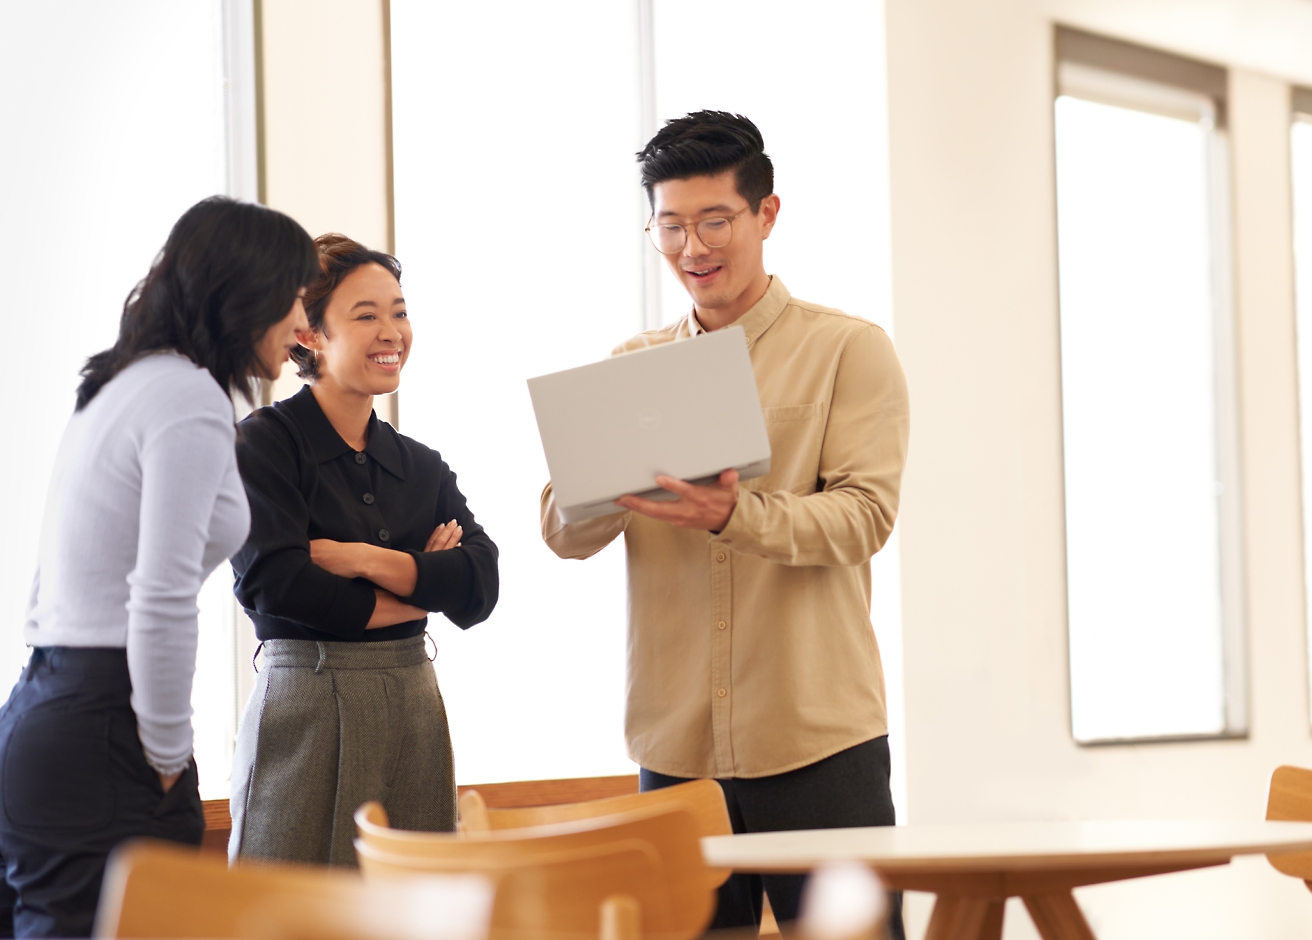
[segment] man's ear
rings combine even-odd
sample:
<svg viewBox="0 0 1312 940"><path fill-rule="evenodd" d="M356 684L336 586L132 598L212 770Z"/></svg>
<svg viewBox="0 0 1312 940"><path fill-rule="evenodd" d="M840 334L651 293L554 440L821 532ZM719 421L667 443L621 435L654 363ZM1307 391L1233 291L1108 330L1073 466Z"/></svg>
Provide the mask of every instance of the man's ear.
<svg viewBox="0 0 1312 940"><path fill-rule="evenodd" d="M762 219L762 234L763 240L768 238L776 222L781 203L778 195L772 194L761 200L760 212Z"/></svg>
<svg viewBox="0 0 1312 940"><path fill-rule="evenodd" d="M318 332L313 330L306 330L304 331L296 331L295 336L299 344L305 348L317 351L320 345Z"/></svg>

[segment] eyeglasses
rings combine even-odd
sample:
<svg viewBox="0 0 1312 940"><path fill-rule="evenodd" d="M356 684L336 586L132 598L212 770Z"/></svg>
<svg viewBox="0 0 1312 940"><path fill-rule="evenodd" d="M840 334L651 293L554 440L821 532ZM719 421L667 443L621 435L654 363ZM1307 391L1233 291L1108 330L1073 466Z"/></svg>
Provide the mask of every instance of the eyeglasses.
<svg viewBox="0 0 1312 940"><path fill-rule="evenodd" d="M687 224L669 223L654 224L654 217L648 223L645 229L656 249L664 254L678 254L686 247L688 230L695 227L699 240L708 248L721 248L727 246L732 238L732 221L751 209L749 205L732 216L710 218Z"/></svg>

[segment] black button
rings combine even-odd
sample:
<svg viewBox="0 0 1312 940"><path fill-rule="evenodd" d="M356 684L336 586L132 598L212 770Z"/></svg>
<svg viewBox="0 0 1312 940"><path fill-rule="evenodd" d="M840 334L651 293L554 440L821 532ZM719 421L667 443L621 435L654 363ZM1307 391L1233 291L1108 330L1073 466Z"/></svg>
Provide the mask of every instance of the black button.
<svg viewBox="0 0 1312 940"><path fill-rule="evenodd" d="M367 505L372 505L375 501L375 497L370 493L366 493L362 495L363 502Z"/></svg>
<svg viewBox="0 0 1312 940"><path fill-rule="evenodd" d="M366 463L366 455L362 452L357 452L354 458L357 464L361 464L362 465Z"/></svg>
<svg viewBox="0 0 1312 940"><path fill-rule="evenodd" d="M378 533L380 540L385 542L389 540L390 534L387 529L380 529Z"/></svg>

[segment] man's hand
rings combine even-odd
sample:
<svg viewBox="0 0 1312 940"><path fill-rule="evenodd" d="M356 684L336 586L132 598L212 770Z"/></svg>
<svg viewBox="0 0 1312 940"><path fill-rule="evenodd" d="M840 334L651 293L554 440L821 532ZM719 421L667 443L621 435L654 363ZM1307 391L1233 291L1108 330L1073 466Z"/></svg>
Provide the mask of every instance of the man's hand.
<svg viewBox="0 0 1312 940"><path fill-rule="evenodd" d="M631 495L621 497L616 502L627 509L676 526L719 532L728 524L738 501L738 472L731 469L721 473L717 482L709 486L698 486L664 475L656 476L657 486L676 494L680 498L668 502L651 500Z"/></svg>

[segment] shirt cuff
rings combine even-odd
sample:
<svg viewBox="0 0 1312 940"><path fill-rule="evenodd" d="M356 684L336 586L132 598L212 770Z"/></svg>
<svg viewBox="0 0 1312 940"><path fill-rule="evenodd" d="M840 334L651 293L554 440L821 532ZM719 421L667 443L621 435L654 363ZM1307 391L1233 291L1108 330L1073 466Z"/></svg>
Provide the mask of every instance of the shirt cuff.
<svg viewBox="0 0 1312 940"><path fill-rule="evenodd" d="M320 593L326 602L306 622L306 626L350 640L358 639L364 635L377 602L374 586L363 579L347 579L331 575L333 590Z"/></svg>
<svg viewBox="0 0 1312 940"><path fill-rule="evenodd" d="M459 548L440 551L427 552L413 551L407 552L414 558L417 568L416 587L411 596L401 599L406 603L431 612L458 613L463 610L469 597L473 575L472 564L466 552Z"/></svg>
<svg viewBox="0 0 1312 940"><path fill-rule="evenodd" d="M763 508L752 492L740 487L737 503L725 527L718 533L711 533L712 540L724 545L740 550L753 539L759 529Z"/></svg>

